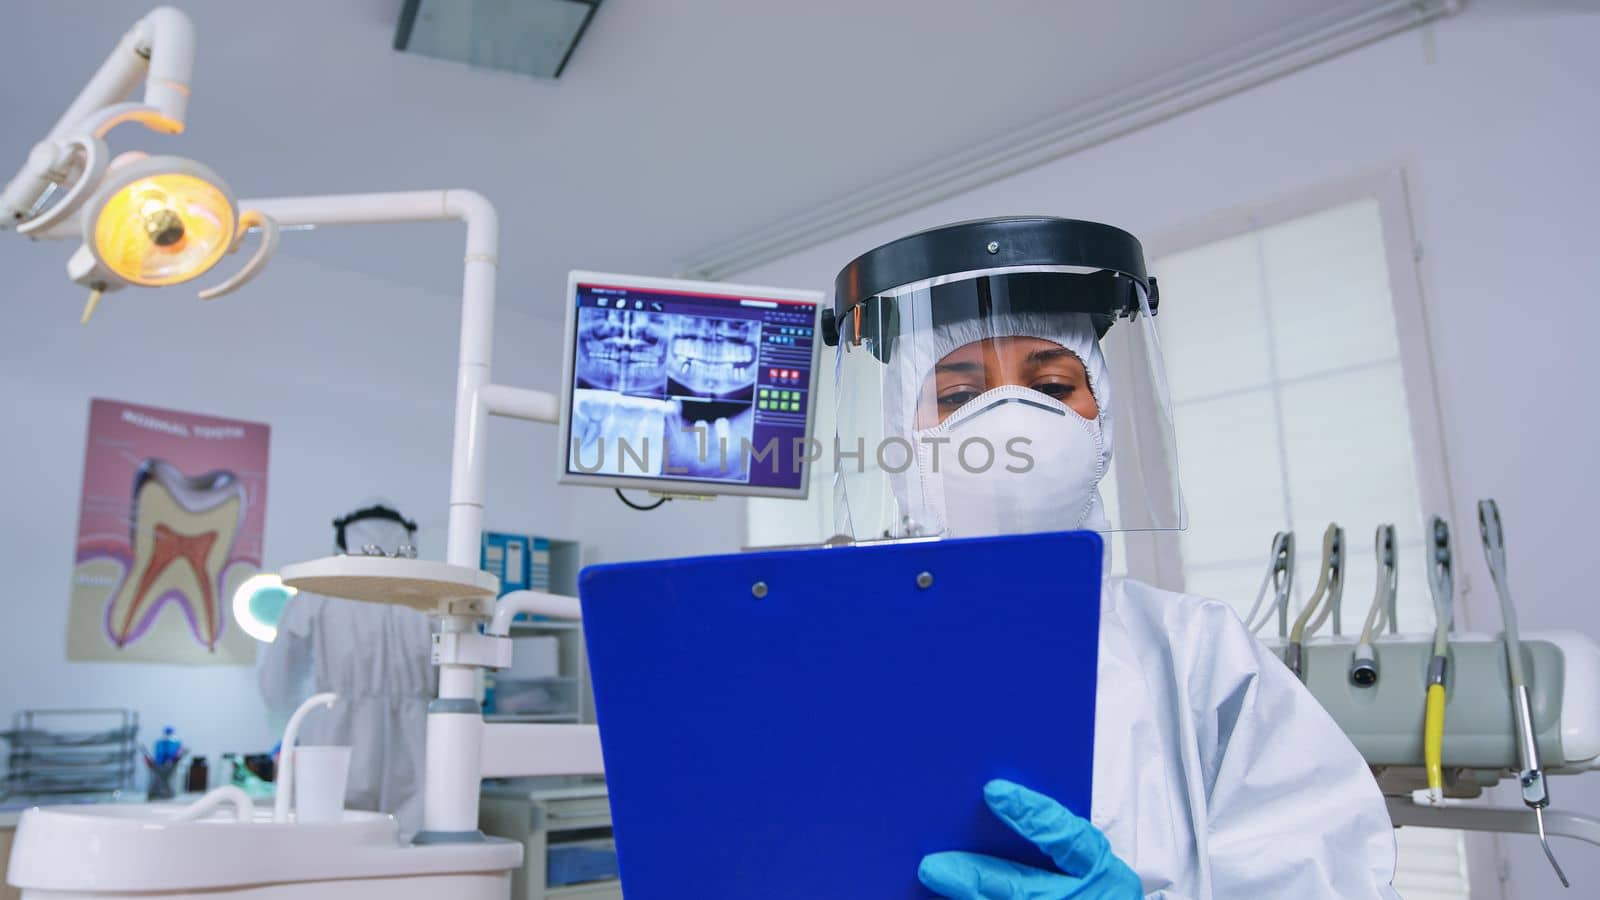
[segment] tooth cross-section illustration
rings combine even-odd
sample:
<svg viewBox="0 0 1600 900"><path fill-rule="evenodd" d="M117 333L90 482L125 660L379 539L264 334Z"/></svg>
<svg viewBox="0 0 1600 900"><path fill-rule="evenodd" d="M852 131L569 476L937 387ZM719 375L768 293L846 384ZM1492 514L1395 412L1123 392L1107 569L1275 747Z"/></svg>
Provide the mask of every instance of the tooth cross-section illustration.
<svg viewBox="0 0 1600 900"><path fill-rule="evenodd" d="M188 477L166 461L149 458L139 468L134 478L132 516L132 566L108 606L105 622L109 637L119 648L138 638L148 629L165 603L177 604L199 641L214 650L225 623L220 602L221 576L248 504L243 486L233 472L219 471Z"/></svg>

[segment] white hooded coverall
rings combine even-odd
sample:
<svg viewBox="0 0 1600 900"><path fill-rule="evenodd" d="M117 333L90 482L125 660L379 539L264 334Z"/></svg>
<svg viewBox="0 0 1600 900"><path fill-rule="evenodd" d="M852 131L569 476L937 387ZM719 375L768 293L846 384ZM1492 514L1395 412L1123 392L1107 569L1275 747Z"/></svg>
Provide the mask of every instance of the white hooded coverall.
<svg viewBox="0 0 1600 900"><path fill-rule="evenodd" d="M1395 841L1389 816L1374 778L1353 745L1288 668L1248 632L1230 607L1218 601L1167 592L1130 579L1108 579L1102 594L1091 821L1106 834L1115 853L1139 874L1146 895L1164 900L1234 900L1238 898L1293 898L1299 900L1394 898Z"/></svg>
<svg viewBox="0 0 1600 900"><path fill-rule="evenodd" d="M1146 896L1168 900L1252 900L1257 897L1302 900L1363 900L1398 897L1391 885L1396 860L1393 828L1375 779L1354 746L1288 668L1246 630L1235 612L1224 603L1156 588L1130 579L1107 578L1102 594L1091 819L1107 836L1114 853L1138 873ZM1005 314L956 322L909 336L884 375L884 412L889 433L912 439L918 393L936 361L970 342L1023 335L1047 339L1073 351L1085 365L1105 436L1101 469L1110 458L1112 382L1093 327L1086 316ZM936 492L914 482L914 472L890 477L901 508L921 520ZM1085 521L1060 525L1104 530L1109 524L1098 496ZM1064 463L1094 465L1092 459Z"/></svg>
<svg viewBox="0 0 1600 900"><path fill-rule="evenodd" d="M410 608L299 593L286 606L276 640L264 649L257 676L270 716L280 728L295 708L314 692L331 691L340 695L332 709L317 709L305 718L300 733L301 744L352 746L346 804L349 808L394 814L406 838L421 828L427 705L436 693L437 675L431 661L433 628L427 615ZM347 545L355 549L371 542L391 551L411 539L401 526L383 521L360 521L347 526Z"/></svg>

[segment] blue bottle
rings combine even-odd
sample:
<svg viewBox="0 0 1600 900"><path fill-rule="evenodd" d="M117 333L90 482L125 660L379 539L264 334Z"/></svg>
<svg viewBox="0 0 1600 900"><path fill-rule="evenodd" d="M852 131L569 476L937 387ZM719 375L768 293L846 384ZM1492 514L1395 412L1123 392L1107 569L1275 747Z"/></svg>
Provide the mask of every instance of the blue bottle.
<svg viewBox="0 0 1600 900"><path fill-rule="evenodd" d="M156 741L153 750L153 759L156 765L160 766L176 761L181 751L181 742L175 737L175 729L171 726L165 726L162 738Z"/></svg>

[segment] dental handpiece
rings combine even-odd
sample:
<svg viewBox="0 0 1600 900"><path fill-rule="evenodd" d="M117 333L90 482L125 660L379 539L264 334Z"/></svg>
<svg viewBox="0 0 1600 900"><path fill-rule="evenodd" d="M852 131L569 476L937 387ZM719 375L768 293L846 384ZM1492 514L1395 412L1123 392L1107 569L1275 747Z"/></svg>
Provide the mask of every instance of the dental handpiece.
<svg viewBox="0 0 1600 900"><path fill-rule="evenodd" d="M1532 721L1530 696L1525 677L1515 608L1509 592L1503 534L1497 503L1492 498L1478 502L1480 530L1488 565L1501 608L1512 699L1518 733L1519 779L1524 803L1534 811L1542 847L1563 886L1571 886L1550 848L1545 832L1542 812L1550 803L1546 776L1540 767L1535 729Z"/></svg>
<svg viewBox="0 0 1600 900"><path fill-rule="evenodd" d="M1384 627L1385 620L1391 618L1397 592L1397 557L1395 545L1395 530L1393 525L1382 525L1377 528L1375 539L1375 556L1378 572L1374 598L1364 623L1353 658L1350 673L1350 682L1361 687L1372 687L1379 679L1377 656L1373 644ZM1391 630L1395 623L1389 621Z"/></svg>
<svg viewBox="0 0 1600 900"><path fill-rule="evenodd" d="M1452 558L1448 525L1442 518L1434 517L1432 521L1432 537L1429 562L1429 581L1433 596L1436 620L1432 655L1427 669L1424 732L1424 753L1429 799L1436 806L1444 803L1443 791L1442 747L1447 693L1446 682L1448 670L1448 635L1453 623L1452 603L1453 589Z"/></svg>
<svg viewBox="0 0 1600 900"><path fill-rule="evenodd" d="M1292 533L1288 533L1281 551L1280 563L1275 570L1273 581L1275 590L1275 602L1277 607L1279 636L1286 639L1288 632L1288 609L1292 597L1294 566L1294 541Z"/></svg>
<svg viewBox="0 0 1600 900"><path fill-rule="evenodd" d="M1303 647L1306 636L1315 632L1327 618L1333 607L1340 602L1342 591L1343 551L1343 529L1336 524L1330 524L1325 532L1318 582L1311 597L1296 619L1290 631L1285 661L1295 676L1303 678ZM1325 598L1329 605L1323 605Z"/></svg>
<svg viewBox="0 0 1600 900"><path fill-rule="evenodd" d="M1286 634L1287 624L1286 620L1288 596L1292 582L1294 541L1292 532L1278 532L1273 539L1269 566L1258 591L1253 605L1243 620L1248 630L1254 635L1271 620L1274 609L1278 610L1280 618L1280 633ZM1262 609L1268 585L1274 588L1274 601L1272 605Z"/></svg>

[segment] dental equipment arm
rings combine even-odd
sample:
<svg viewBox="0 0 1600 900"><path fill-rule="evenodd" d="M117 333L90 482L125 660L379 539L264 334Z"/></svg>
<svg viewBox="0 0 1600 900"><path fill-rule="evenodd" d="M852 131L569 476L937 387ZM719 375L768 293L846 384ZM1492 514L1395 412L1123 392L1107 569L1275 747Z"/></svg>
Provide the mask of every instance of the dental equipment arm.
<svg viewBox="0 0 1600 900"><path fill-rule="evenodd" d="M1463 803L1443 807L1419 806L1408 798L1389 796L1386 800L1392 823L1397 827L1413 826L1499 833L1554 835L1572 838L1600 847L1600 821L1588 816L1560 811L1550 811L1547 822L1535 820L1535 813L1521 808L1479 805Z"/></svg>
<svg viewBox="0 0 1600 900"><path fill-rule="evenodd" d="M1433 597L1436 621L1431 658L1427 669L1424 729L1424 755L1429 801L1435 805L1444 804L1442 757L1446 700L1447 696L1446 681L1448 662L1448 635L1453 625L1452 599L1453 591L1452 562L1448 524L1438 517L1432 519L1432 540L1429 562L1429 582Z"/></svg>
<svg viewBox="0 0 1600 900"><path fill-rule="evenodd" d="M1478 503L1480 530L1487 561L1500 603L1503 621L1504 638L1518 739L1517 747L1520 764L1519 781L1524 802L1533 811L1542 848L1563 886L1570 887L1568 880L1553 854L1545 831L1544 812L1550 801L1546 776L1540 764L1528 687L1525 676L1515 607L1509 593L1506 558L1501 521L1497 504L1492 498Z"/></svg>
<svg viewBox="0 0 1600 900"><path fill-rule="evenodd" d="M604 766L597 726L512 723L484 723L479 716L478 721L482 730L479 775L483 778L559 775L604 775ZM492 638L506 638L516 615L524 613L571 621L581 620L581 604L576 598L529 590L508 592L496 602L494 614L485 629L485 635Z"/></svg>
<svg viewBox="0 0 1600 900"><path fill-rule="evenodd" d="M1295 621L1289 635L1289 642L1285 656L1285 662L1296 676L1304 678L1303 656L1304 639L1308 633L1313 634L1327 618L1330 610L1339 604L1342 596L1343 542L1343 529L1336 524L1330 524L1325 532L1318 582L1312 596ZM1322 606L1325 599L1329 600L1327 606Z"/></svg>
<svg viewBox="0 0 1600 900"><path fill-rule="evenodd" d="M492 619L484 632L489 635L503 637L509 635L511 625L517 615L525 613L565 620L581 620L581 604L576 598L529 590L520 590L508 593L497 601Z"/></svg>
<svg viewBox="0 0 1600 900"><path fill-rule="evenodd" d="M1363 625L1350 669L1350 682L1363 688L1376 684L1379 674L1374 643L1386 620L1392 630L1395 625L1393 618L1397 592L1397 557L1395 545L1395 530L1393 525L1378 526L1375 541L1375 557L1378 571L1375 595Z"/></svg>
<svg viewBox="0 0 1600 900"><path fill-rule="evenodd" d="M435 635L434 659L439 668L439 693L428 714L423 828L415 842L479 840L478 796L486 771L501 775L554 773L550 766L577 753L582 765L573 772L589 773L599 766L598 739L591 726L552 725L540 727L485 724L477 698L479 670L504 665L510 651L507 638L477 633L477 623L494 615L488 594L454 589L483 577L478 567L486 486L487 420L492 415L553 424L558 420L558 399L548 393L495 384L490 380L499 220L490 201L469 189L271 198L241 201L282 228L398 222L459 221L466 224L466 234L446 562L340 557L283 568L285 583L295 583L295 572L323 571L343 589L319 592L394 603L392 576L417 571L432 585L441 585L436 612L440 615L440 633ZM571 598L554 598L560 609L528 607L523 610L575 617L578 611ZM517 609L502 614L500 628L507 628ZM508 595L507 609L524 599Z"/></svg>
<svg viewBox="0 0 1600 900"><path fill-rule="evenodd" d="M85 138L99 140L118 124L134 120L159 133L176 134L184 131L194 50L194 29L188 15L171 7L157 7L141 19L127 32L44 139L32 149L26 162L0 193L0 230L18 225L30 217L51 186L65 184L79 165L74 141ZM143 103L122 102L142 79L145 86Z"/></svg>

